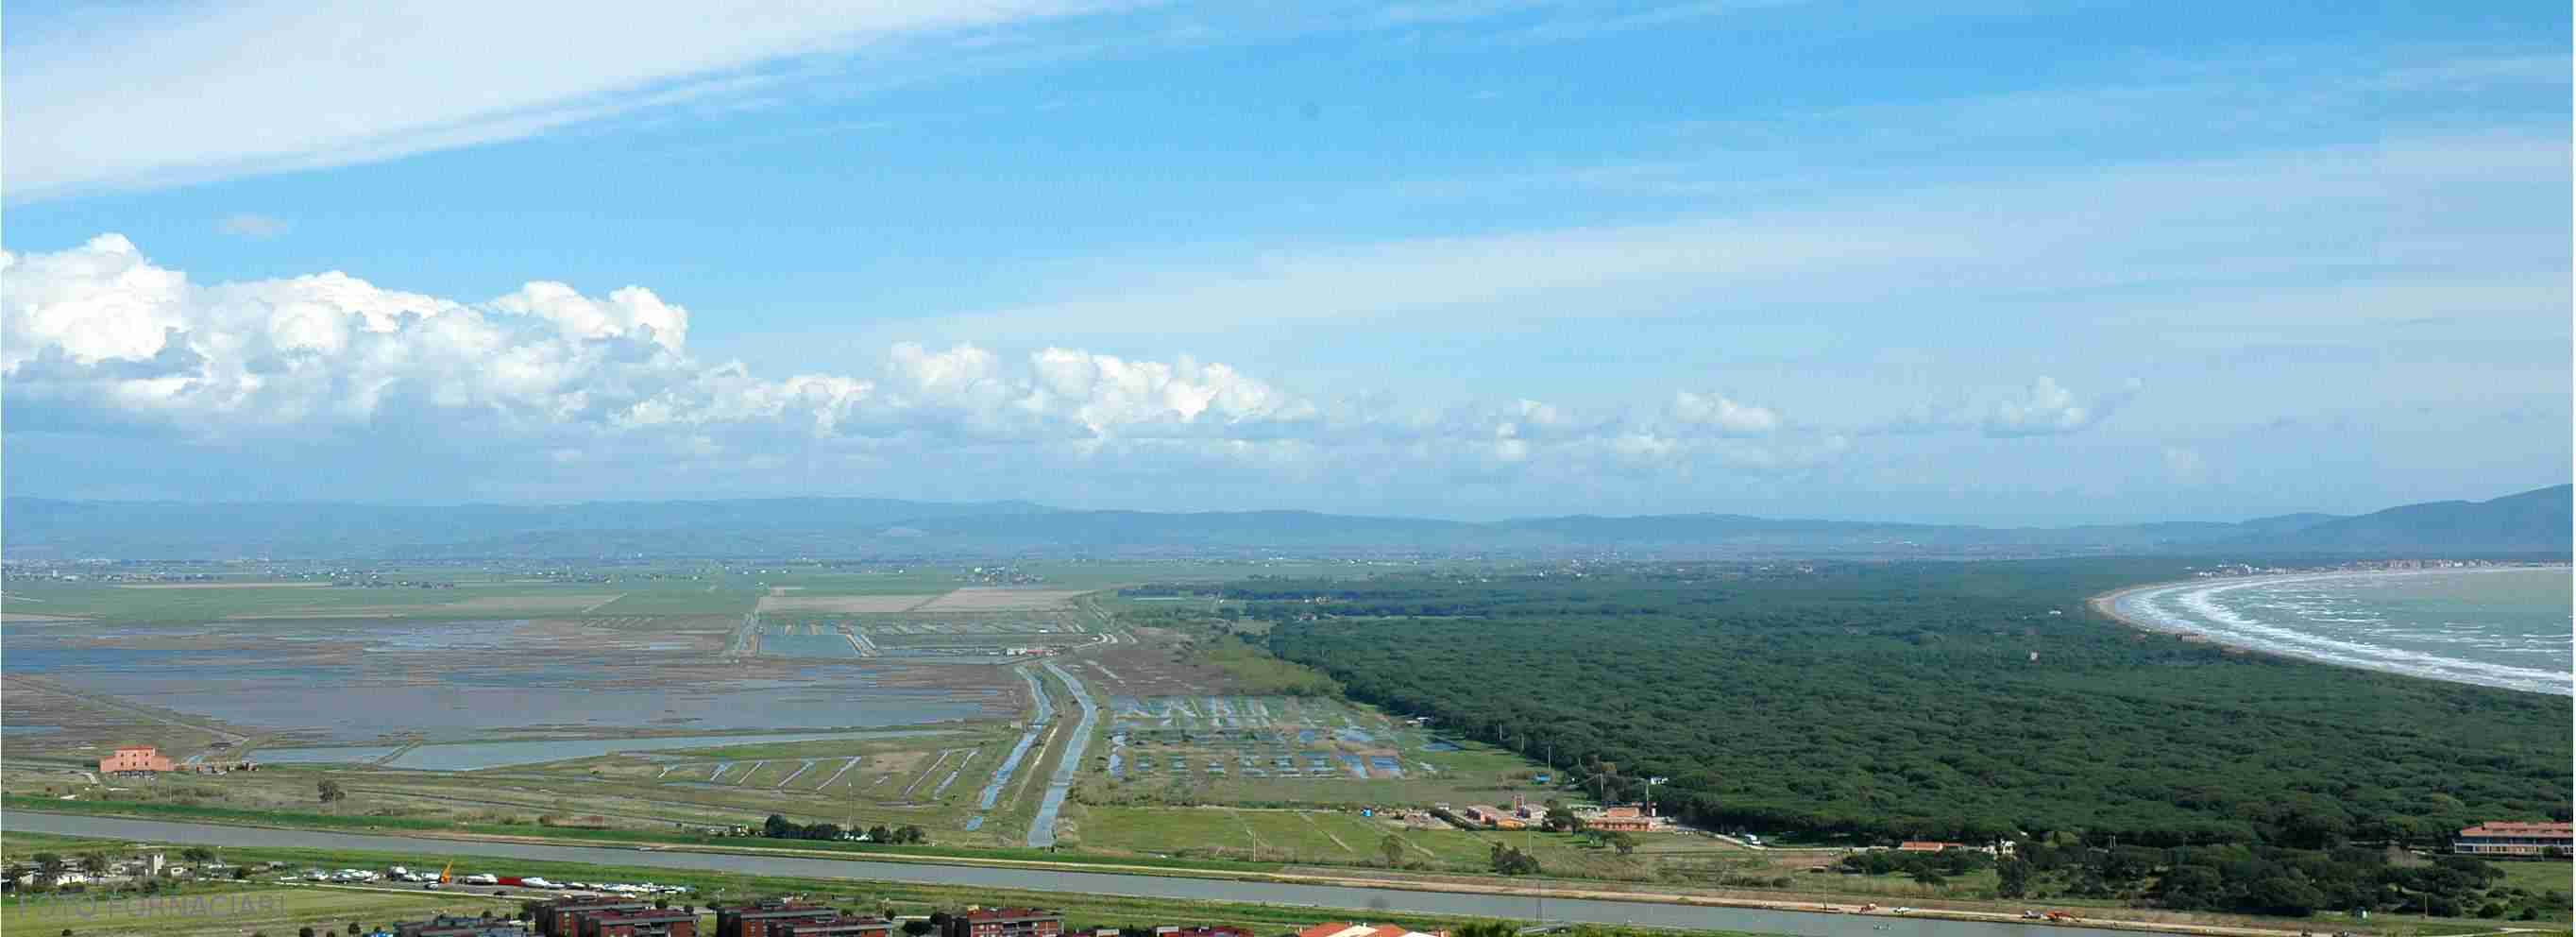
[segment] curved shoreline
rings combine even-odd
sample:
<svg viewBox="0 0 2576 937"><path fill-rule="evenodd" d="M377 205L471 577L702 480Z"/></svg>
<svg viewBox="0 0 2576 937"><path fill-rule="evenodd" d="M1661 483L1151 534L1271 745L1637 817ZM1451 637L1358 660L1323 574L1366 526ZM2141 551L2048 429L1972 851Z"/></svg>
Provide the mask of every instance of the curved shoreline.
<svg viewBox="0 0 2576 937"><path fill-rule="evenodd" d="M2200 586L2215 588L2244 588L2265 583L2366 576L2396 576L2491 571L2542 570L2569 571L2566 565L2534 566L2475 567L2416 570L2360 570L2277 573L2248 576L2170 580L2123 587L2089 597L2085 602L2094 612L2119 624L2147 633L2173 635L2188 641L2209 643L2236 652L2448 683L2547 695L2576 696L2576 675L2552 674L2562 682L2549 689L2495 681L2471 679L2444 673L2430 673L2398 666L2354 660L2326 653L2255 643L2242 636L2218 629L2203 630L2122 612L2121 603L2135 594ZM2322 641L2335 641L2332 635L2297 632ZM2460 661L2471 665L2484 662Z"/></svg>

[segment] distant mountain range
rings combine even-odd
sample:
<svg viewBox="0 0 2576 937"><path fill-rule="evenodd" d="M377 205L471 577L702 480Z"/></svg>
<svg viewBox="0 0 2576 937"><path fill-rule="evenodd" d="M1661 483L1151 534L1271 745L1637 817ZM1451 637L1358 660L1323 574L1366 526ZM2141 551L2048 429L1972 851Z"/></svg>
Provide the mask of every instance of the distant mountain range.
<svg viewBox="0 0 2576 937"><path fill-rule="evenodd" d="M0 503L0 542L18 559L435 558L504 557L576 559L702 557L929 558L1047 553L1132 556L1288 552L1332 554L1541 554L1616 550L1633 555L1926 557L2188 552L2264 554L2566 554L2570 545L2571 485L2559 485L2483 502L2451 501L2409 505L2358 516L2295 514L2237 522L2181 522L2030 528L1783 519L1714 514L1608 517L1580 515L1482 523L1289 511L1178 513L1066 510L1024 502L943 503L835 498L586 503L548 506L472 505L414 507L324 503L90 502L11 497Z"/></svg>

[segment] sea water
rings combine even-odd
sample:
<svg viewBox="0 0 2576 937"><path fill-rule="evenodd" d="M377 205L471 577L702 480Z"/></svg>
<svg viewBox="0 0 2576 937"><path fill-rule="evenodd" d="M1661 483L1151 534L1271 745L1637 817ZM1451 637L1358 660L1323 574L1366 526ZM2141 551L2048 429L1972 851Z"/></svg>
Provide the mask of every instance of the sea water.
<svg viewBox="0 0 2576 937"><path fill-rule="evenodd" d="M2349 572L2212 579L2133 590L2115 599L2115 612L2148 627L2201 635L2219 643L2332 663L2458 682L2568 695L2576 673L2576 623L2569 568L2489 568Z"/></svg>

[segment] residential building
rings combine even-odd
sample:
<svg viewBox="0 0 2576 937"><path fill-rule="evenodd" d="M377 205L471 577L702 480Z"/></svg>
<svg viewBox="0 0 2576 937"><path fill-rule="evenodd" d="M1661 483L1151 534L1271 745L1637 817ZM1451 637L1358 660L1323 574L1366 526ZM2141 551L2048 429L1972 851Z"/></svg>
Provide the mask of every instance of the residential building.
<svg viewBox="0 0 2576 937"><path fill-rule="evenodd" d="M781 937L891 937L894 927L893 922L880 918L833 916L820 919L803 919L785 922L771 932Z"/></svg>
<svg viewBox="0 0 2576 937"><path fill-rule="evenodd" d="M535 925L536 933L545 937L581 937L580 920L584 913L599 912L648 910L651 906L646 902L623 898L591 897L564 897L524 903L521 910Z"/></svg>
<svg viewBox="0 0 2576 937"><path fill-rule="evenodd" d="M119 747L109 756L98 761L98 769L102 774L115 775L154 774L172 771L173 765L170 759L160 754L155 746Z"/></svg>
<svg viewBox="0 0 2576 937"><path fill-rule="evenodd" d="M426 920L396 923L393 932L397 937L525 937L527 932L512 922L470 916L452 915L439 915Z"/></svg>
<svg viewBox="0 0 2576 937"><path fill-rule="evenodd" d="M798 923L814 923L839 917L837 910L826 906L783 900L771 899L744 905L717 907L716 937L782 937L786 925Z"/></svg>
<svg viewBox="0 0 2576 937"><path fill-rule="evenodd" d="M1950 842L1934 841L1904 841L1897 847L1898 851L1913 853L1936 853L1951 849L1965 849L1964 845Z"/></svg>
<svg viewBox="0 0 2576 937"><path fill-rule="evenodd" d="M1163 925L1154 928L1155 937L1255 937L1254 933L1248 929L1228 926L1208 926L1184 927L1173 925Z"/></svg>
<svg viewBox="0 0 2576 937"><path fill-rule="evenodd" d="M1365 923L1330 922L1299 930L1295 937L1447 937L1447 931L1424 933L1393 925L1373 925Z"/></svg>
<svg viewBox="0 0 2576 937"><path fill-rule="evenodd" d="M630 911L607 911L585 912L580 914L581 937L694 937L699 917L694 909L649 909Z"/></svg>
<svg viewBox="0 0 2576 937"><path fill-rule="evenodd" d="M2452 847L2458 853L2485 856L2566 858L2571 855L2571 823L2567 822L2490 821L2458 831Z"/></svg>
<svg viewBox="0 0 2576 937"><path fill-rule="evenodd" d="M943 928L942 937L1057 937L1061 933L1062 919L1059 912L1025 908L995 908L970 910L950 915Z"/></svg>
<svg viewBox="0 0 2576 937"><path fill-rule="evenodd" d="M1622 832L1647 832L1656 828L1659 819L1645 809L1631 805L1606 807L1594 815L1585 819L1586 826L1596 830Z"/></svg>

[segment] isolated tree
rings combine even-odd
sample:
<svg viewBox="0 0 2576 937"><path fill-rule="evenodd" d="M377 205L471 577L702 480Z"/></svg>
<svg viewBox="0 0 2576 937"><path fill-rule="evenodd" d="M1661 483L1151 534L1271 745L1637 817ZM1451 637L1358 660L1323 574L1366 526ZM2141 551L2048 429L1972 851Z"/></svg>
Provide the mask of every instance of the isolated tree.
<svg viewBox="0 0 2576 937"><path fill-rule="evenodd" d="M315 932L313 928L309 926L301 926L298 931L298 937L315 937Z"/></svg>
<svg viewBox="0 0 2576 937"><path fill-rule="evenodd" d="M867 834L871 842L878 843L886 843L890 841L893 835L891 830L883 824L871 826Z"/></svg>
<svg viewBox="0 0 2576 937"><path fill-rule="evenodd" d="M346 798L346 792L336 780L326 778L318 782L317 787L320 802L328 804L337 802Z"/></svg>
<svg viewBox="0 0 2576 937"><path fill-rule="evenodd" d="M1401 839L1395 835L1389 834L1382 839L1380 846L1389 867L1400 866L1404 851L1404 845Z"/></svg>
<svg viewBox="0 0 2576 937"><path fill-rule="evenodd" d="M188 861L198 863L210 862L216 859L216 854L214 850L203 846L190 846L182 850L182 858Z"/></svg>
<svg viewBox="0 0 2576 937"><path fill-rule="evenodd" d="M1535 858L1515 848L1494 842L1489 848L1489 858L1492 869L1499 874L1510 875L1535 874L1541 870Z"/></svg>
<svg viewBox="0 0 2576 937"><path fill-rule="evenodd" d="M1632 853L1638 844L1636 837L1631 833L1624 831L1610 831L1605 838L1606 842L1621 856L1626 856Z"/></svg>
<svg viewBox="0 0 2576 937"><path fill-rule="evenodd" d="M58 853L50 852L37 852L32 857L42 873L48 878L58 875L63 871L66 866L64 860Z"/></svg>
<svg viewBox="0 0 2576 937"><path fill-rule="evenodd" d="M1998 878L1997 895L2006 898L2021 898L2027 893L2031 873L2029 864L2017 858L2008 858L1997 863L1996 869ZM2170 872L2166 881L2172 880ZM2183 868L2177 868L2174 872L2180 872Z"/></svg>
<svg viewBox="0 0 2576 937"><path fill-rule="evenodd" d="M763 825L764 835L770 838L787 838L793 836L797 826L780 814L772 814L765 820Z"/></svg>
<svg viewBox="0 0 2576 937"><path fill-rule="evenodd" d="M83 856L80 863L83 870L94 875L103 874L109 869L110 861L104 853L93 852Z"/></svg>

